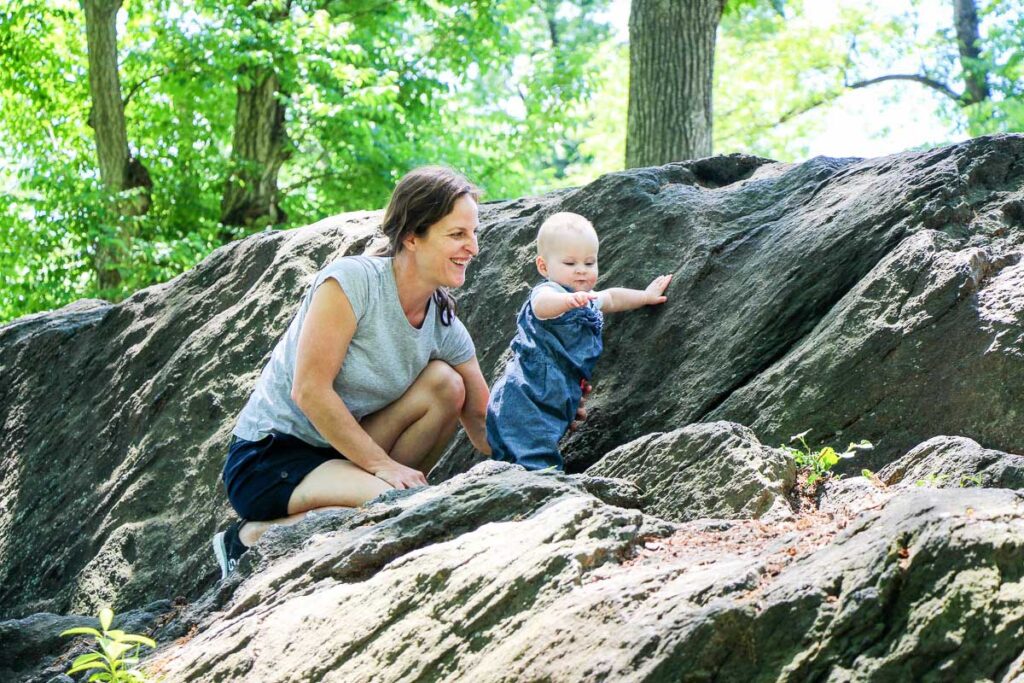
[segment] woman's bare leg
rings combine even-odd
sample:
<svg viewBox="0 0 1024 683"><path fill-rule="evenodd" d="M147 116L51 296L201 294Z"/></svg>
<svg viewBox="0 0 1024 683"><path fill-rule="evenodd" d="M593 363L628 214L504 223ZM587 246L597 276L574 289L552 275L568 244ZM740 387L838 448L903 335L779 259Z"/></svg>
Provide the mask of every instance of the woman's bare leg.
<svg viewBox="0 0 1024 683"><path fill-rule="evenodd" d="M460 375L449 365L441 361L431 361L401 397L378 412L364 418L360 425L394 460L427 473L443 452L454 434L465 397L465 389ZM307 511L328 507L356 507L391 488L388 484L350 462L338 459L325 462L307 475L294 490L289 500L287 517L264 522L246 522L238 533L242 543L250 547L270 526L294 524L304 518Z"/></svg>
<svg viewBox="0 0 1024 683"><path fill-rule="evenodd" d="M454 435L465 398L465 389L461 376L449 365L441 361L431 361L411 387L398 400L374 414L366 417L360 425L396 462L418 469L426 474L440 456Z"/></svg>

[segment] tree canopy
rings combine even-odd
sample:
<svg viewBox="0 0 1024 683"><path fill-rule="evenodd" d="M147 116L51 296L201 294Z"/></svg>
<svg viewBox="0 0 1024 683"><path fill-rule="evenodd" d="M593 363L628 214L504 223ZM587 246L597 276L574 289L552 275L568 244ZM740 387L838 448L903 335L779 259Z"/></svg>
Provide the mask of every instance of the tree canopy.
<svg viewBox="0 0 1024 683"><path fill-rule="evenodd" d="M399 3L376 0L158 0L142 3L109 0L10 0L0 11L0 185L0 321L94 296L115 300L186 270L222 243L262 229L295 227L341 211L382 207L396 180L409 168L428 163L449 163L483 186L486 199L510 198L584 181L624 167L630 47L609 25L609 0L415 0ZM1023 78L1024 10L1009 0L906 0L903 4L843 2L831 23L811 22L807 0L728 0L718 26L713 85L713 153L742 151L790 161L806 155L808 140L849 93L902 85L901 92L931 108L954 135L1024 130ZM85 6L100 2L115 5L118 86L112 101L122 103L129 156L142 177L115 189L103 180L97 149L97 93L91 92ZM937 28L925 26L922 15L938 7L949 20Z"/></svg>

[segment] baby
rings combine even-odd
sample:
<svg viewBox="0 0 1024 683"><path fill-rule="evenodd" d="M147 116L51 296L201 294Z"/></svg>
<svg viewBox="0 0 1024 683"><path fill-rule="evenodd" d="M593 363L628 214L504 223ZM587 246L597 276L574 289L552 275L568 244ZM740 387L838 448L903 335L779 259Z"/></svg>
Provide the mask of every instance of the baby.
<svg viewBox="0 0 1024 683"><path fill-rule="evenodd" d="M503 375L492 388L487 414L487 435L493 458L522 465L527 469L564 468L557 444L576 416L585 385L589 382L595 364L602 350L603 314L634 309L665 302L664 292L671 280L671 275L658 276L643 290L614 288L593 292L598 276L599 238L590 222L578 214L562 212L552 215L542 224L537 237L537 269L546 280L534 288L518 314L516 335L511 344L512 357Z"/></svg>

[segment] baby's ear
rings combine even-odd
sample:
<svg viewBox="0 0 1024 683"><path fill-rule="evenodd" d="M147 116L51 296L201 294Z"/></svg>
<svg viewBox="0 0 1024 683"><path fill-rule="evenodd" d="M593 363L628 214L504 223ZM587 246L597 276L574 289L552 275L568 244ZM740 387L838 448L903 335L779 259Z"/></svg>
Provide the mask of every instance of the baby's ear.
<svg viewBox="0 0 1024 683"><path fill-rule="evenodd" d="M548 273L547 271L547 267L544 261L543 257L538 255L536 259L536 264L538 271L543 277L547 277Z"/></svg>

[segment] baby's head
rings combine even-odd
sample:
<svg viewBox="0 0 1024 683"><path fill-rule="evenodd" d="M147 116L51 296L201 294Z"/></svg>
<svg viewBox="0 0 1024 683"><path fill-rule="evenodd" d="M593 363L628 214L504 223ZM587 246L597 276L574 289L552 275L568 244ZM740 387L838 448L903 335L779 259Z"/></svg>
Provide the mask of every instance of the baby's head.
<svg viewBox="0 0 1024 683"><path fill-rule="evenodd" d="M571 291L591 291L596 284L598 273L598 258L599 240L591 223L584 217L574 213L560 212L549 217L542 225L537 236L538 255L536 261L537 267L540 274L550 280L562 285Z"/></svg>

